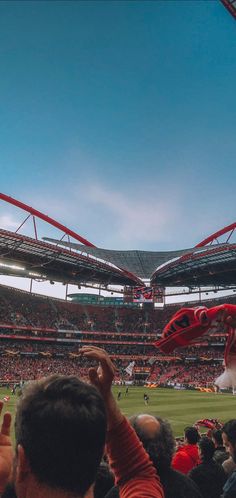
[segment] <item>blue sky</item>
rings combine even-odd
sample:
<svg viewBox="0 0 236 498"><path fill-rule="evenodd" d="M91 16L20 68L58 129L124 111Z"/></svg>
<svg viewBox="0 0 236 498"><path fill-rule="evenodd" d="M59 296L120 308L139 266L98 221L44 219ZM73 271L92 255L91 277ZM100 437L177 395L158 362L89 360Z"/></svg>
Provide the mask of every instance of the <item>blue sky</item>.
<svg viewBox="0 0 236 498"><path fill-rule="evenodd" d="M29 204L62 222L99 246L108 248L161 250L190 247L221 227L235 221L236 139L236 23L219 1L194 0L154 1L20 1L0 1L0 143L1 191ZM0 202L0 227L14 229L22 218L22 213ZM57 235L44 225L40 235Z"/></svg>

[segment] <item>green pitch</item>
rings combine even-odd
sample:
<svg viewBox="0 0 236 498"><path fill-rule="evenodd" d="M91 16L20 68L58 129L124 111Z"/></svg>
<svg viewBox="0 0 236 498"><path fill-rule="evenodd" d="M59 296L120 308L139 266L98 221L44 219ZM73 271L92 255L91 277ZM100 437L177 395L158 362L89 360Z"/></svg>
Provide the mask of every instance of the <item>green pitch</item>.
<svg viewBox="0 0 236 498"><path fill-rule="evenodd" d="M147 413L160 416L169 420L173 428L175 436L182 435L184 427L193 424L196 420L204 418L218 418L224 422L232 418L236 418L236 397L228 394L201 393L194 391L178 391L170 389L146 389L143 387L129 387L129 394L125 397L125 386L120 388L116 386L113 391L116 398L119 390L121 391L121 398L118 403L124 414L128 416L139 413ZM14 414L16 403L18 398L5 389L0 388L0 400L6 395L10 395L10 400L5 404L4 409L10 411ZM149 395L149 403L146 407L143 398L144 391Z"/></svg>
<svg viewBox="0 0 236 498"><path fill-rule="evenodd" d="M224 422L232 418L236 418L236 396L226 394L204 393L196 391L179 391L172 389L164 389L160 388L152 389L146 389L143 387L130 387L128 396L125 396L125 387L119 388L115 386L114 391L115 395L120 389L122 393L119 405L125 415L129 416L133 414L142 413L147 413L160 416L168 419L172 426L175 436L179 436L183 434L183 430L187 425L191 425L199 419L206 418L217 418ZM148 406L144 405L143 395L145 391L150 397Z"/></svg>

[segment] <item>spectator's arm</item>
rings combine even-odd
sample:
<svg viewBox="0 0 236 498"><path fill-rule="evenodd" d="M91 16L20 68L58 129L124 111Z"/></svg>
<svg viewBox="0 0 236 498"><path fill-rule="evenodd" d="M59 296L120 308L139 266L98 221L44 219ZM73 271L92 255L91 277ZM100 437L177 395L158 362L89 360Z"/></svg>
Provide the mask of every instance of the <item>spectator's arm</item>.
<svg viewBox="0 0 236 498"><path fill-rule="evenodd" d="M108 427L107 450L111 465L115 473L116 480L120 487L120 498L163 498L164 496L160 482L155 470L147 454L139 440L135 432L121 412L112 394L111 389L112 381L115 374L115 368L106 351L96 347L85 346L79 351L82 355L99 361L99 367L90 369L89 372L90 381L96 386L101 393L105 402L108 420Z"/></svg>
<svg viewBox="0 0 236 498"><path fill-rule="evenodd" d="M124 416L122 422L108 432L107 441L107 450L111 467L115 474L116 478L116 483L120 489L120 497L123 498L161 498L164 496L160 482L155 470L147 454L133 429Z"/></svg>

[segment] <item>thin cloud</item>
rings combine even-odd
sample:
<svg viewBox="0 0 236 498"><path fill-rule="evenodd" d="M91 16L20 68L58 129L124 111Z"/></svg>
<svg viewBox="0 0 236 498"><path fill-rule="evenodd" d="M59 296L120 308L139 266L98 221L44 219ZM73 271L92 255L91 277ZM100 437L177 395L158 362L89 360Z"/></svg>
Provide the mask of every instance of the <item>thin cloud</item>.
<svg viewBox="0 0 236 498"><path fill-rule="evenodd" d="M0 215L0 226L2 229L9 230L9 231L12 230L17 229L19 225L19 221L17 221L12 215L6 214L2 214L4 215Z"/></svg>
<svg viewBox="0 0 236 498"><path fill-rule="evenodd" d="M163 241L167 239L167 226L173 225L177 215L178 210L177 206L170 205L170 202L162 199L148 198L139 194L132 197L105 187L100 185L92 185L86 194L90 200L96 207L96 209L103 207L112 215L116 229L116 238L122 243L135 245L145 241L145 243Z"/></svg>
<svg viewBox="0 0 236 498"><path fill-rule="evenodd" d="M153 185L144 185L138 189L133 188L120 190L98 181L91 184L87 181L83 181L79 185L65 186L63 193L49 191L44 189L43 193L37 192L30 200L27 196L26 202L49 215L81 235L98 246L110 249L130 249L157 250L180 249L194 246L203 239L223 226L233 221L226 218L216 205L207 199L199 204L196 209L190 193L185 185L181 184L168 182L168 187L159 184ZM39 233L40 237L49 236L60 239L61 234L49 225L41 222Z"/></svg>
<svg viewBox="0 0 236 498"><path fill-rule="evenodd" d="M130 249L148 247L148 243L157 244L162 240L163 244L169 237L167 227L174 226L177 220L179 210L173 195L173 201L157 198L155 191L150 195L141 193L136 192L120 192L101 183L90 184L86 182L78 186L67 188L63 196L44 192L44 196L36 195L32 201L35 208L41 209L48 214L94 243L103 247L112 248L126 248ZM45 225L43 229L45 235L51 228Z"/></svg>

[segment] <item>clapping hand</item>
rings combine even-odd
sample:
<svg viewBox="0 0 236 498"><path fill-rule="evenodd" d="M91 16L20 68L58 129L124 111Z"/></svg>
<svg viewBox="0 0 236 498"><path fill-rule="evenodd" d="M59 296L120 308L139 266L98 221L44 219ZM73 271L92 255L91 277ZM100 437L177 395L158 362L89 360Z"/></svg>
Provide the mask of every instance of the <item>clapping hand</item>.
<svg viewBox="0 0 236 498"><path fill-rule="evenodd" d="M93 367L89 369L89 377L90 381L100 392L104 399L105 399L110 395L112 382L114 378L116 369L111 360L107 352L104 350L95 346L83 346L79 352L84 357L97 360L99 363L98 367Z"/></svg>

